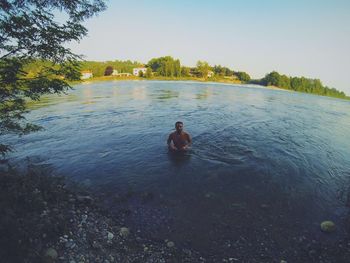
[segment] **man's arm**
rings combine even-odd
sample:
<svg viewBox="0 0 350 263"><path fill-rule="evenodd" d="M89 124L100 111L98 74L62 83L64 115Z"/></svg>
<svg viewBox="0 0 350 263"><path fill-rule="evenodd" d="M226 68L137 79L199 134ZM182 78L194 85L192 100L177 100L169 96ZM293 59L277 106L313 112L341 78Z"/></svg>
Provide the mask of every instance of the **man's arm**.
<svg viewBox="0 0 350 263"><path fill-rule="evenodd" d="M172 134L170 134L168 138L167 142L169 149L173 150L177 150L177 149L172 143L171 145L172 138Z"/></svg>
<svg viewBox="0 0 350 263"><path fill-rule="evenodd" d="M187 133L187 136L188 146L191 146L192 144L192 140L191 136Z"/></svg>
<svg viewBox="0 0 350 263"><path fill-rule="evenodd" d="M167 143L169 147L172 140L172 134L169 134L169 136L167 140Z"/></svg>
<svg viewBox="0 0 350 263"><path fill-rule="evenodd" d="M183 149L184 150L185 150L189 149L192 143L192 139L190 135L187 133L186 134L187 139L186 137L187 144L181 148Z"/></svg>

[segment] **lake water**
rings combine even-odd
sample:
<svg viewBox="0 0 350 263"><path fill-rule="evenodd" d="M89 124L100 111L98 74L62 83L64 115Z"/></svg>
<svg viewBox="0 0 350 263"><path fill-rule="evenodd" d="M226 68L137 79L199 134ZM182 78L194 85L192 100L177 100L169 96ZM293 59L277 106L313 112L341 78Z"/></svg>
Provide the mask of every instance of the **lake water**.
<svg viewBox="0 0 350 263"><path fill-rule="evenodd" d="M53 167L55 174L65 175L76 181L87 184L104 195L111 210L124 211L125 222L133 230L159 240L170 239L180 246L190 246L209 256L235 254L243 250L247 253L256 254L265 260L291 255L303 238L320 242L334 242L346 236L345 223L349 210L347 206L350 183L350 101L256 87L208 83L151 81L121 81L117 82L103 82L77 85L67 95L47 97L33 107L27 118L35 123L44 126L45 130L18 138L9 138L18 150L9 156L20 163L29 156L36 163ZM193 148L189 153L179 156L169 154L166 145L167 135L174 130L174 123L179 120L184 121L184 129L193 136ZM323 220L333 220L337 226L336 232L328 235L321 232L319 225ZM122 201L124 193L129 201Z"/></svg>

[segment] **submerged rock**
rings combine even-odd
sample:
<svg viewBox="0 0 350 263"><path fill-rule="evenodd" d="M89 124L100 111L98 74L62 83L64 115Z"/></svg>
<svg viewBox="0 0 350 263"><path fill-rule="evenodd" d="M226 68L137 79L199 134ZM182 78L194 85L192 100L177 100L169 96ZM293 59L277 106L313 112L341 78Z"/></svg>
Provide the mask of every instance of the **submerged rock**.
<svg viewBox="0 0 350 263"><path fill-rule="evenodd" d="M129 235L130 232L128 228L124 227L123 226L120 230L119 234L121 234L119 235L125 238Z"/></svg>
<svg viewBox="0 0 350 263"><path fill-rule="evenodd" d="M46 250L44 255L45 261L46 262L50 263L51 262L55 262L56 258L57 260L58 255L57 251L53 248L50 248Z"/></svg>
<svg viewBox="0 0 350 263"><path fill-rule="evenodd" d="M335 224L331 221L323 221L320 226L322 231L325 232L329 233L334 231L335 229Z"/></svg>
<svg viewBox="0 0 350 263"><path fill-rule="evenodd" d="M167 243L167 247L170 248L174 247L175 245L175 243L171 241L168 241Z"/></svg>
<svg viewBox="0 0 350 263"><path fill-rule="evenodd" d="M83 202L93 202L93 198L89 196L78 195L77 198L78 201Z"/></svg>
<svg viewBox="0 0 350 263"><path fill-rule="evenodd" d="M107 239L111 241L114 237L114 234L110 232L108 232L107 235Z"/></svg>

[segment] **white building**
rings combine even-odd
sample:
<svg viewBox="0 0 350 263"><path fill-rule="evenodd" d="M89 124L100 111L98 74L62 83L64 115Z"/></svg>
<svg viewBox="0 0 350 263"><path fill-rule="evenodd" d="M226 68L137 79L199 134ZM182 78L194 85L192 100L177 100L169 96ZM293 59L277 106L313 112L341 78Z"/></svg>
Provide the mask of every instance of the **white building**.
<svg viewBox="0 0 350 263"><path fill-rule="evenodd" d="M116 70L114 69L111 75L114 76L118 76L118 70Z"/></svg>
<svg viewBox="0 0 350 263"><path fill-rule="evenodd" d="M134 68L133 71L133 75L135 76L139 76L139 72L141 71L145 76L147 69L148 68L143 67L141 68Z"/></svg>
<svg viewBox="0 0 350 263"><path fill-rule="evenodd" d="M209 69L207 76L209 78L214 76L214 72L210 70Z"/></svg>
<svg viewBox="0 0 350 263"><path fill-rule="evenodd" d="M81 78L82 80L92 78L93 76L93 75L92 71L87 70L85 71L81 71Z"/></svg>

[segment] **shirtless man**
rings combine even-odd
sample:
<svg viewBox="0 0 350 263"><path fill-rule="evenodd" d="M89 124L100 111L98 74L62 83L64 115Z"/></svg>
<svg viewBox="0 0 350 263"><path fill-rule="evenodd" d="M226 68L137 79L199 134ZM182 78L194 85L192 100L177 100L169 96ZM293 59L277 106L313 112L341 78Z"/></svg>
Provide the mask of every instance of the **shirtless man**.
<svg viewBox="0 0 350 263"><path fill-rule="evenodd" d="M183 123L179 121L175 123L175 125L176 131L172 132L169 136L167 142L169 149L173 151L184 151L188 149L192 142L191 136L183 130Z"/></svg>

